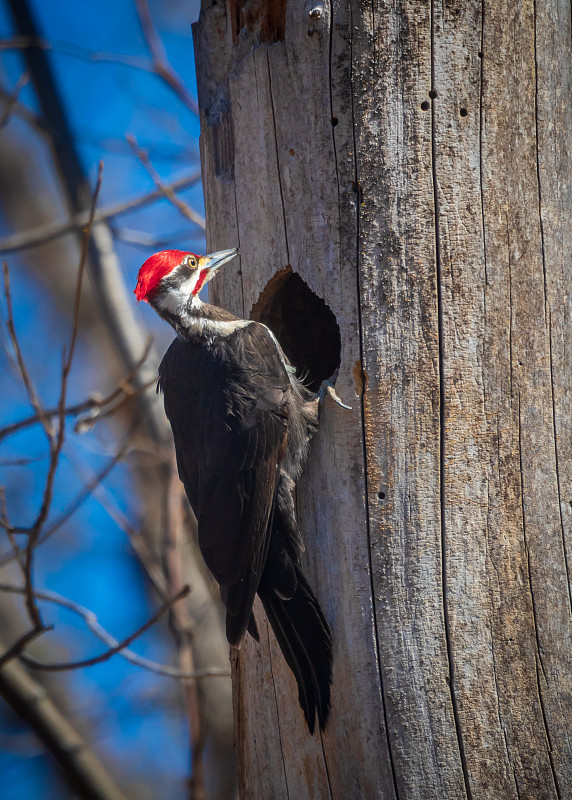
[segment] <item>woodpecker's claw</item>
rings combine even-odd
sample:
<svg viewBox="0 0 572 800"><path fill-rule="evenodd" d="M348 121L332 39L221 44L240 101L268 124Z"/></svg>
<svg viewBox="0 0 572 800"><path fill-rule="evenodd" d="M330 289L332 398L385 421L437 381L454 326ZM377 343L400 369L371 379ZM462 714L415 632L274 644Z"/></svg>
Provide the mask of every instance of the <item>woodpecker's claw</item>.
<svg viewBox="0 0 572 800"><path fill-rule="evenodd" d="M329 379L323 381L317 395L320 407L322 405L325 399L326 395L329 395L338 405L347 410L351 410L351 406L347 405L340 399L335 390L335 382L338 376L338 371L337 369Z"/></svg>

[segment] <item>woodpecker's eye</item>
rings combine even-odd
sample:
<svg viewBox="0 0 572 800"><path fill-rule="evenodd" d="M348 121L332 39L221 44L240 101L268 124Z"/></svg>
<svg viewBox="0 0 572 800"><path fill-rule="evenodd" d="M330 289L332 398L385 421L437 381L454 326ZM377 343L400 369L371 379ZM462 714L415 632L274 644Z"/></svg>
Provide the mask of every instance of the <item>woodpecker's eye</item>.
<svg viewBox="0 0 572 800"><path fill-rule="evenodd" d="M197 264L197 261L195 257L190 257L188 261L188 263L192 268L196 268Z"/></svg>

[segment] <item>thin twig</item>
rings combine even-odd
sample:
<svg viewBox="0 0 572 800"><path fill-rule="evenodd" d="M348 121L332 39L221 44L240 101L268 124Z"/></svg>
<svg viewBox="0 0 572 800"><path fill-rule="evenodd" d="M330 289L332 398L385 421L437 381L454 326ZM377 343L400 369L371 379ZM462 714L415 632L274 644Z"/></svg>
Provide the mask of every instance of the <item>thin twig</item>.
<svg viewBox="0 0 572 800"><path fill-rule="evenodd" d="M0 503L1 525L5 528L8 539L14 552L13 558L16 560L25 580L25 553L19 546L13 533L13 526L10 525L5 489L3 485L0 489Z"/></svg>
<svg viewBox="0 0 572 800"><path fill-rule="evenodd" d="M93 409L93 413L90 413L78 419L74 427L75 432L79 433L83 433L92 428L95 423L112 416L150 388L156 386L157 382L156 376L135 389L131 388L128 383L121 388L124 393L123 398L106 410L99 410Z"/></svg>
<svg viewBox="0 0 572 800"><path fill-rule="evenodd" d="M140 143L156 161L185 165L196 164L200 161L200 155L196 149L183 144L161 142L153 138ZM103 131L98 132L89 128L83 128L81 126L76 129L76 140L83 144L90 144L105 152L132 159L132 152L123 135L119 136Z"/></svg>
<svg viewBox="0 0 572 800"><path fill-rule="evenodd" d="M46 454L41 456L33 457L26 457L11 459L0 459L0 467L21 467L28 466L31 464L38 463L46 459Z"/></svg>
<svg viewBox="0 0 572 800"><path fill-rule="evenodd" d="M188 239L194 236L193 232L188 229L179 229L159 236L142 231L113 225L112 229L115 237L129 243L146 249L153 248L157 250L166 248L174 242Z"/></svg>
<svg viewBox="0 0 572 800"><path fill-rule="evenodd" d="M168 588L161 562L152 553L140 530L133 525L106 490L104 484L99 484L94 490L93 497L117 525L126 535L138 559L151 581L160 598L164 600L168 597ZM184 614L184 607L178 606L172 610L173 616L177 621L177 625L181 625L181 619ZM80 469L79 463L76 468Z"/></svg>
<svg viewBox="0 0 572 800"><path fill-rule="evenodd" d="M105 398L91 397L77 404L66 407L65 412L66 416L76 416L80 414L104 408L113 402L123 394L128 399L138 396L139 392L144 391L157 381L154 380L137 389L132 388L131 383L136 376L139 369L145 361L150 351L152 339L148 337L143 355L131 371L120 381L115 389ZM19 432L24 429L40 421L37 413L23 419L0 428L0 441ZM100 414L89 416L89 422L93 423L101 417L111 415L121 406L119 404ZM48 410L43 410L45 417L50 419L60 414L60 408L56 407Z"/></svg>
<svg viewBox="0 0 572 800"><path fill-rule="evenodd" d="M45 626L40 621L40 624L34 627L18 639L9 649L4 652L0 658L0 669L11 660L17 656L22 655L22 650L32 641L45 632L51 629L51 628ZM28 594L26 588L25 590L26 594Z"/></svg>
<svg viewBox="0 0 572 800"><path fill-rule="evenodd" d="M92 633L110 648L115 648L119 646L120 642L101 626L95 614L78 603L51 591L34 591L37 600L47 602L67 609L82 618L86 625ZM168 677L187 680L208 677L230 677L230 671L216 668L197 670L190 672L186 672L158 663L136 654L126 647L116 653L129 662L157 674ZM10 584L0 583L0 592L21 594L25 593L25 587Z"/></svg>
<svg viewBox="0 0 572 800"><path fill-rule="evenodd" d="M170 585L173 592L183 581L182 571L183 527L183 488L178 476L174 456L171 461L165 499L166 509L167 565ZM191 797L201 800L206 800L204 779L203 756L205 740L205 727L199 699L198 688L195 682L185 685L185 693L190 726L192 768L191 773ZM193 637L190 626L179 627L179 655L181 667L186 671L194 671Z"/></svg>
<svg viewBox="0 0 572 800"><path fill-rule="evenodd" d="M192 97L168 61L163 45L153 24L147 0L135 0L135 3L143 32L152 60L154 71L175 93L179 98L192 112L198 116L199 111L197 102Z"/></svg>
<svg viewBox="0 0 572 800"><path fill-rule="evenodd" d="M10 528L9 518L6 497L6 493L5 486L0 486L0 518L2 521L2 526Z"/></svg>
<svg viewBox="0 0 572 800"><path fill-rule="evenodd" d="M3 262L4 289L7 311L7 317L6 324L13 349L15 354L20 375L25 387L30 403L34 409L37 417L41 423L48 439L51 444L54 440L54 433L53 428L44 411L28 371L20 346L15 327L9 271L7 264Z"/></svg>
<svg viewBox="0 0 572 800"><path fill-rule="evenodd" d="M113 469L125 455L130 446L130 442L134 432L141 422L135 421L116 453L100 471L92 476L63 513L45 530L39 535L36 541L36 546L42 544L67 522L90 497L104 481ZM30 535L32 528L14 526L9 523L7 516L4 512L0 518L0 526L5 529L9 538L14 534L23 534ZM10 556L6 556L0 559L0 569L16 560L20 552L15 543L11 544L16 553Z"/></svg>
<svg viewBox="0 0 572 800"><path fill-rule="evenodd" d="M44 136L49 136L49 131L42 117L34 112L18 101L13 102L13 93L0 86L0 100L4 103L12 106L12 113L16 115L37 132Z"/></svg>
<svg viewBox="0 0 572 800"><path fill-rule="evenodd" d="M198 104L188 91L181 80L167 60L163 47L153 26L147 5L144 0L138 0L136 2L143 31L151 56L151 64L147 59L118 53L92 51L74 44L65 42L48 41L35 37L21 35L8 39L0 40L0 51L23 50L33 47L46 51L54 51L66 56L94 63L110 63L154 74L165 82L190 111L197 115L199 114Z"/></svg>
<svg viewBox="0 0 572 800"><path fill-rule="evenodd" d="M33 679L21 664L13 660L0 671L0 695L35 733L39 739L58 761L63 769L64 778L68 781L74 797L80 797L91 800L126 800L125 796L118 787L105 768L50 697L48 690ZM0 640L0 652L4 651L4 644Z"/></svg>
<svg viewBox="0 0 572 800"><path fill-rule="evenodd" d="M28 231L19 232L0 240L0 254L6 254L19 251L47 243L57 238L84 228L89 218L89 212L81 211L64 222L48 223ZM162 190L157 189L139 197L117 204L102 209L95 214L94 223L99 223L132 211L150 204L164 197L164 187L173 192L183 190L199 183L201 179L201 173L199 169L187 176L176 180L164 186Z"/></svg>
<svg viewBox="0 0 572 800"><path fill-rule="evenodd" d="M87 261L91 231L93 226L97 201L101 187L103 171L103 161L100 160L96 185L92 200L88 223L84 232L76 288L72 318L72 332L67 356L63 363L61 399L60 404L60 426L65 423L65 399L68 380L79 330L79 313L84 274Z"/></svg>
<svg viewBox="0 0 572 800"><path fill-rule="evenodd" d="M168 586L160 561L154 556L142 535L141 531L131 524L129 520L106 491L102 482L97 480L97 475L88 478L93 487L93 496L110 517L127 536L132 547L143 568L149 576L153 585L159 596L164 600L168 597ZM172 612L178 627L182 630L191 626L183 606L176 606ZM0 560L0 569L15 561L17 556L3 556ZM45 539L45 535L50 533L52 529L48 529L36 544L41 544ZM75 467L79 474L82 470L82 466L79 462ZM3 527L7 527L3 521ZM24 532L29 533L28 528Z"/></svg>
<svg viewBox="0 0 572 800"><path fill-rule="evenodd" d="M198 226L204 231L206 226L204 217L177 196L173 190L162 181L159 175L151 163L146 152L140 148L134 135L128 133L126 138L134 153L141 163L153 181L156 187L180 212L184 217Z"/></svg>
<svg viewBox="0 0 572 800"><path fill-rule="evenodd" d="M108 462L81 490L67 508L43 533L37 543L43 543L68 521L72 516L90 497L96 489L107 477L114 468L125 456L130 446L131 439L136 429L140 425L138 420L131 427L116 453Z"/></svg>
<svg viewBox="0 0 572 800"><path fill-rule="evenodd" d="M27 590L26 601L26 608L35 628L43 627L41 617L33 595L32 578L34 549L51 506L54 482L65 437L65 412L68 382L79 329L79 311L83 278L87 258L89 241L97 202L102 182L103 163L100 162L97 181L91 204L90 217L84 233L84 237L78 272L73 314L72 331L67 354L63 358L59 406L59 426L57 435L50 440L50 463L46 479L42 504L33 526L31 527L26 549L25 572L25 578ZM40 419L44 413L40 405L39 409Z"/></svg>
<svg viewBox="0 0 572 800"><path fill-rule="evenodd" d="M9 98L5 109L0 119L0 130L2 130L8 122L13 113L18 102L21 91L29 81L29 76L27 73L23 73L20 77L14 89Z"/></svg>
<svg viewBox="0 0 572 800"><path fill-rule="evenodd" d="M132 634L120 642L103 653L92 658L74 662L46 664L23 654L19 654L22 662L31 668L50 672L68 671L96 665L102 663L123 650L136 639L156 623L166 611L178 601L188 596L190 592L190 588L187 584L175 595L164 603L143 626L139 628Z"/></svg>
<svg viewBox="0 0 572 800"><path fill-rule="evenodd" d="M57 41L49 41L36 37L24 35L11 37L11 39L0 39L0 51L25 50L33 47L41 50L56 52L69 57L89 62L102 63L111 63L143 71L152 74L156 73L155 65L144 58L117 53L98 51L93 51L72 43Z"/></svg>

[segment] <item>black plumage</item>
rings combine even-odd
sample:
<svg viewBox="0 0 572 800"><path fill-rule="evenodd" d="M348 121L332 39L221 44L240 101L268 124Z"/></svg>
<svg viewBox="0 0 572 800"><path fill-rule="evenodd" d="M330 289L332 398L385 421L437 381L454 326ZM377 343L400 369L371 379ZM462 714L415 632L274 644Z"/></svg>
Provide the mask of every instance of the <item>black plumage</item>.
<svg viewBox="0 0 572 800"><path fill-rule="evenodd" d="M260 323L240 321L226 312L203 303L200 312L203 319L230 324L224 335L216 335L216 326L188 328L169 319L179 333L160 364L159 383L174 436L179 474L198 522L199 544L206 563L221 587L221 595L226 608L226 632L229 643L238 646L247 630L257 639L257 629L252 610L255 594L259 595L282 651L297 680L300 701L310 732L314 730L316 713L322 729L329 715L332 672L332 646L330 628L300 566L300 554L303 547L295 517L292 490L303 465L310 439L317 425L317 400L298 382L272 334Z"/></svg>

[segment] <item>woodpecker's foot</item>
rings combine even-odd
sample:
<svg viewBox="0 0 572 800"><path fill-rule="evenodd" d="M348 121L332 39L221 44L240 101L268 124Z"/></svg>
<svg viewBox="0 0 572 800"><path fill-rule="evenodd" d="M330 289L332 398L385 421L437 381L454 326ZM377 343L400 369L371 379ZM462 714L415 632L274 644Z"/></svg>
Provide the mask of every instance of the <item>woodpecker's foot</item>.
<svg viewBox="0 0 572 800"><path fill-rule="evenodd" d="M338 405L347 410L351 410L351 406L344 404L337 394L334 387L338 376L338 370L336 370L330 378L323 381L317 395L318 401L320 406L322 405L325 399L326 395L329 395Z"/></svg>

